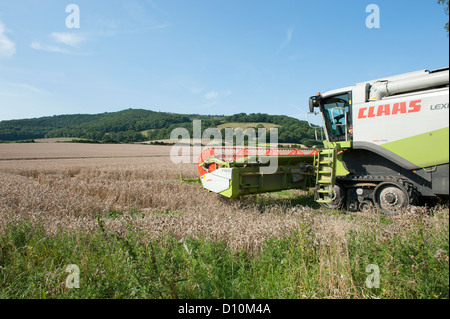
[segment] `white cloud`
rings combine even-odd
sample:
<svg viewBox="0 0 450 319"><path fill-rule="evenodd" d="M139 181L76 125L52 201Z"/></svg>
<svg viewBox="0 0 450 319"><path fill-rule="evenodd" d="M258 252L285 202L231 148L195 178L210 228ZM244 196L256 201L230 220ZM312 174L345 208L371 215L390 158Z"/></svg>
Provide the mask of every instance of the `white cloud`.
<svg viewBox="0 0 450 319"><path fill-rule="evenodd" d="M37 41L33 41L30 46L34 49L37 50L55 53L60 53L76 55L90 55L86 53L76 52L75 52L56 46L43 44Z"/></svg>
<svg viewBox="0 0 450 319"><path fill-rule="evenodd" d="M5 86L10 88L8 91L11 91L11 88L16 88L23 89L33 92L38 93L46 93L46 92L34 86L28 84L22 83L14 83L0 82L0 87L3 86Z"/></svg>
<svg viewBox="0 0 450 319"><path fill-rule="evenodd" d="M22 83L11 83L11 85L26 89L36 93L43 93L43 91L42 90L35 87L31 85Z"/></svg>
<svg viewBox="0 0 450 319"><path fill-rule="evenodd" d="M54 32L49 35L53 38L54 42L65 44L72 47L78 48L80 43L84 42L86 40L84 36L74 33Z"/></svg>
<svg viewBox="0 0 450 319"><path fill-rule="evenodd" d="M225 90L223 91L219 91L221 92L215 91L210 91L204 94L203 97L205 99L209 100L216 99L220 97L223 97L231 95L231 91L229 90Z"/></svg>
<svg viewBox="0 0 450 319"><path fill-rule="evenodd" d="M50 52L67 53L69 53L69 51L63 49L58 47L49 45L41 44L41 43L37 41L33 41L31 44L31 46L33 49Z"/></svg>
<svg viewBox="0 0 450 319"><path fill-rule="evenodd" d="M228 96L232 94L233 93L229 90L224 90L226 91L222 91L221 94L223 96Z"/></svg>
<svg viewBox="0 0 450 319"><path fill-rule="evenodd" d="M32 49L43 51L57 53L69 54L76 55L88 55L90 54L79 52L80 45L87 40L86 35L78 33L62 32L51 32L48 37L52 40L50 40L49 44L45 43L35 40L30 45Z"/></svg>
<svg viewBox="0 0 450 319"><path fill-rule="evenodd" d="M13 56L14 55L16 51L15 47L15 43L13 42L5 35L6 31L4 24L0 21L0 58L4 57L8 58Z"/></svg>
<svg viewBox="0 0 450 319"><path fill-rule="evenodd" d="M163 29L171 27L171 24L169 23L164 22L162 23L156 24L148 28L151 30L156 30Z"/></svg>
<svg viewBox="0 0 450 319"><path fill-rule="evenodd" d="M290 42L292 38L295 27L291 27L287 29L286 34L286 38L282 44L281 44L280 48L276 51L274 55L278 55Z"/></svg>
<svg viewBox="0 0 450 319"><path fill-rule="evenodd" d="M166 84L168 86L185 89L196 95L201 94L204 90L201 84L197 81L189 76L182 75L180 76L176 76L176 78L171 82Z"/></svg>
<svg viewBox="0 0 450 319"><path fill-rule="evenodd" d="M219 93L215 91L209 91L211 92L207 92L206 95L205 93L203 97L206 99L213 99L218 97L219 95Z"/></svg>

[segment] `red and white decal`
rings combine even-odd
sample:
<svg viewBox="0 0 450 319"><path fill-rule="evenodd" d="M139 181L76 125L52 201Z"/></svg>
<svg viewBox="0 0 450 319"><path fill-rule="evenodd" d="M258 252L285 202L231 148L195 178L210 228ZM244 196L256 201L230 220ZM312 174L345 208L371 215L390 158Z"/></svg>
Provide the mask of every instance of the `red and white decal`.
<svg viewBox="0 0 450 319"><path fill-rule="evenodd" d="M421 100L414 100L409 102L409 106L406 102L399 102L391 104L383 104L376 106L363 107L359 109L358 114L358 119L362 119L369 118L402 114L420 112L421 108Z"/></svg>

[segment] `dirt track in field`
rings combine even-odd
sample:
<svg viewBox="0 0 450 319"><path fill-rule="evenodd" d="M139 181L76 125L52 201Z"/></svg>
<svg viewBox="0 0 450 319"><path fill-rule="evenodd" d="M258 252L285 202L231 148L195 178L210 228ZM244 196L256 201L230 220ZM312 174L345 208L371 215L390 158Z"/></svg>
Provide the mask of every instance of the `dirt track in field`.
<svg viewBox="0 0 450 319"><path fill-rule="evenodd" d="M146 157L169 156L171 147L167 146L128 144L96 144L56 143L36 143L22 144L18 144L0 144L0 160L20 160L74 158L104 158L127 157Z"/></svg>

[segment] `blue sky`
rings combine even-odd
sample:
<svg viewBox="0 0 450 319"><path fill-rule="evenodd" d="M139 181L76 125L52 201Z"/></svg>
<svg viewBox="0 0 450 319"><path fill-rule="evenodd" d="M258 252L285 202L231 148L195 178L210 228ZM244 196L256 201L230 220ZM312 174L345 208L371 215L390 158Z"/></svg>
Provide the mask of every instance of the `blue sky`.
<svg viewBox="0 0 450 319"><path fill-rule="evenodd" d="M449 39L443 27L449 18L435 0L319 0L314 1L292 0L100 0L93 1L81 0L3 0L0 4L0 120L37 117L64 114L113 112L129 108L139 108L177 113L216 114L255 113L282 114L304 119L310 95L363 81L418 70L448 67ZM376 4L380 10L380 28L366 28L366 6ZM66 19L71 13L65 12L68 4L76 4L80 11L80 28L67 28Z"/></svg>

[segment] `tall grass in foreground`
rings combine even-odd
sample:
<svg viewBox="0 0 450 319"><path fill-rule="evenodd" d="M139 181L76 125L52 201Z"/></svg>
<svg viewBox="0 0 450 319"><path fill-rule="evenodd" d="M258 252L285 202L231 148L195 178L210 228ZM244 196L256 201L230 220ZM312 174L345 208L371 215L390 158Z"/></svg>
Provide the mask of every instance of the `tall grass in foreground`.
<svg viewBox="0 0 450 319"><path fill-rule="evenodd" d="M303 220L300 228L281 237L270 237L266 239L262 250L258 252L246 252L242 250L233 250L223 241L189 237L179 239L169 233L157 239L151 239L130 223L128 231L118 233L105 228L105 220L123 216L118 213L98 216L96 230L64 230L52 235L47 234L44 227L35 221L25 220L8 224L0 237L0 298L353 298L449 298L449 260L448 225L437 229L427 224L427 220L421 214L409 219L408 227L394 232L389 226L392 222L391 217L380 215L371 216L366 224L378 226L348 231L343 240L336 240L331 236L328 241L318 237L308 219ZM69 275L65 267L73 263L79 267L79 288L68 288L65 281ZM379 268L379 288L368 285L367 281L373 273L366 271L369 264ZM448 218L448 214L436 212L436 220Z"/></svg>

